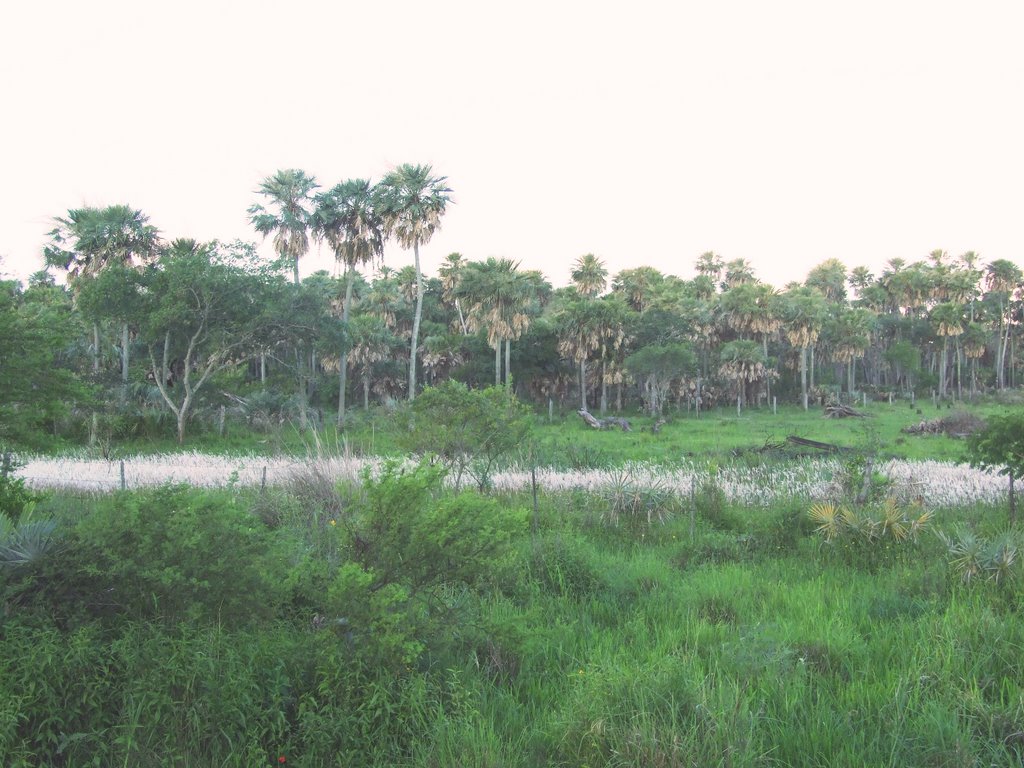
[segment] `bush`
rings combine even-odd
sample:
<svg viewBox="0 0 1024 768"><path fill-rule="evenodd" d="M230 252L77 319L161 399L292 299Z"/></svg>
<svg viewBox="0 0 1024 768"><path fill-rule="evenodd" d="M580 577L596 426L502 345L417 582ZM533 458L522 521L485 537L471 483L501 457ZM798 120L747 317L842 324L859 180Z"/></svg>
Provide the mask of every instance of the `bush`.
<svg viewBox="0 0 1024 768"><path fill-rule="evenodd" d="M242 625L271 616L281 597L284 577L282 558L274 556L265 530L255 517L224 494L167 486L154 490L116 494L97 507L94 513L77 524L71 544L69 577L85 576L91 589L90 604L100 614L115 613L137 618L157 618L169 622L192 619Z"/></svg>

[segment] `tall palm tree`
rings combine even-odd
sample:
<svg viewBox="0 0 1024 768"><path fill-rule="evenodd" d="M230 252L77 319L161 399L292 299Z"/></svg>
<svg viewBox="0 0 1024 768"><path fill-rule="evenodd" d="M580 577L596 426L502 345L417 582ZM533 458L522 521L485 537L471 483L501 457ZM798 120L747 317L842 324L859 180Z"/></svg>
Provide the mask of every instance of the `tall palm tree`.
<svg viewBox="0 0 1024 768"><path fill-rule="evenodd" d="M724 260L718 255L710 251L704 253L699 256L695 264L695 268L699 275L711 278L716 285L720 281L725 264Z"/></svg>
<svg viewBox="0 0 1024 768"><path fill-rule="evenodd" d="M1011 325L1008 309L1011 305L1012 294L1020 285L1024 276L1017 265L1006 259L992 261L987 267L985 273L985 288L998 299L999 309L999 324L997 330L996 371L997 388L1002 389L1006 386L1005 366Z"/></svg>
<svg viewBox="0 0 1024 768"><path fill-rule="evenodd" d="M632 309L641 314L649 305L653 289L663 281L663 275L657 270L651 267L642 266L635 268L622 270L613 278L612 290L623 298Z"/></svg>
<svg viewBox="0 0 1024 768"><path fill-rule="evenodd" d="M785 334L790 344L800 349L800 369L802 402L804 409L808 410L808 387L807 366L808 348L817 341L826 315L825 299L819 292L813 289L800 287L784 295L783 315Z"/></svg>
<svg viewBox="0 0 1024 768"><path fill-rule="evenodd" d="M597 302L579 298L569 299L557 315L558 352L565 358L573 360L579 367L580 402L582 410L588 410L586 391L586 362L591 353L601 346L601 311Z"/></svg>
<svg viewBox="0 0 1024 768"><path fill-rule="evenodd" d="M309 250L309 241L311 192L318 187L315 178L298 169L286 169L266 178L256 191L267 198L270 211L257 202L248 209L250 223L265 238L273 233L275 251L281 259L292 261L294 284L300 284L298 261Z"/></svg>
<svg viewBox="0 0 1024 768"><path fill-rule="evenodd" d="M57 226L49 233L50 243L43 249L47 264L64 270L73 289L79 279L93 277L109 267L118 266L139 268L153 261L158 254L161 244L158 230L151 223L145 214L126 205L115 205L102 208L89 207L69 210L67 218L56 218ZM126 318L121 327L121 360L122 400L127 396L129 361L129 324ZM94 323L94 371L98 370L99 331L98 324Z"/></svg>
<svg viewBox="0 0 1024 768"><path fill-rule="evenodd" d="M464 336L470 332L463 312L458 294L463 268L467 265L465 260L460 253L450 253L439 268L442 289L441 298L443 302L454 307L458 316L459 328Z"/></svg>
<svg viewBox="0 0 1024 768"><path fill-rule="evenodd" d="M753 268L746 259L740 258L725 263L725 276L721 288L725 290L731 289L745 283L754 282L755 278Z"/></svg>
<svg viewBox="0 0 1024 768"><path fill-rule="evenodd" d="M274 249L282 263L291 262L293 270L293 279L296 286L300 284L298 260L309 250L309 233L311 222L312 191L319 186L313 177L298 169L286 169L266 178L256 191L267 199L270 210L257 202L248 209L250 223L265 238L273 233ZM307 387L304 354L300 343L295 350L296 368L298 376L298 386L300 427L305 430L307 422Z"/></svg>
<svg viewBox="0 0 1024 768"><path fill-rule="evenodd" d="M495 349L495 386L502 384L501 367L501 356L502 342L506 343L505 383L508 382L509 371L508 346L509 342L520 338L530 325L531 318L526 309L532 295L532 283L525 273L518 271L519 264L509 259L497 259L492 257L483 262L473 262L467 265L463 271L457 295L466 300L469 326L474 330L487 329L488 344Z"/></svg>
<svg viewBox="0 0 1024 768"><path fill-rule="evenodd" d="M608 272L603 262L593 254L587 254L577 258L573 265L571 276L572 281L580 295L586 298L594 298L599 295L605 290Z"/></svg>
<svg viewBox="0 0 1024 768"><path fill-rule="evenodd" d="M420 262L419 247L429 241L437 229L449 203L451 190L445 184L447 177L434 175L431 166L404 164L387 174L378 186L378 208L383 217L387 235L394 234L401 247L413 250L416 276L416 302L411 342L408 383L408 397L411 401L415 396L418 336L422 312L423 284Z"/></svg>
<svg viewBox="0 0 1024 768"><path fill-rule="evenodd" d="M960 337L964 332L963 306L955 302L943 302L932 308L930 315L931 322L936 333L943 341L940 360L938 393L940 397L945 397L947 393L948 350L950 337ZM958 364L958 383L960 373Z"/></svg>
<svg viewBox="0 0 1024 768"><path fill-rule="evenodd" d="M352 179L341 183L315 197L316 206L311 217L311 226L314 237L327 242L335 254L335 258L345 266L345 294L342 313L342 321L348 329L354 281L357 267L375 262L382 257L384 240L383 223L373 204L374 196L371 182L366 179ZM339 361L339 388L337 426L343 426L346 407L347 365L347 350L342 350Z"/></svg>

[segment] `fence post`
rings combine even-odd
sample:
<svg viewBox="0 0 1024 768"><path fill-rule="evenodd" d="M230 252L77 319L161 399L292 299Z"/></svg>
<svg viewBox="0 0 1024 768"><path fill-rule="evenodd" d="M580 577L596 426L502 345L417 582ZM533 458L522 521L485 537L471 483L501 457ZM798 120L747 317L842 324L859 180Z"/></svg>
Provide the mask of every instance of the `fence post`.
<svg viewBox="0 0 1024 768"><path fill-rule="evenodd" d="M123 459L120 462L120 487L122 491L126 490L125 464Z"/></svg>

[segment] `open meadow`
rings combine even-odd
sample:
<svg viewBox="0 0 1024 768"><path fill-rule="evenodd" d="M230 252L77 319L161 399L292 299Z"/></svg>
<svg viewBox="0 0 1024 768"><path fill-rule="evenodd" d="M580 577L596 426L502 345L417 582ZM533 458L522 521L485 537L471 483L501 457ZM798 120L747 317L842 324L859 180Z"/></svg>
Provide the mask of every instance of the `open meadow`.
<svg viewBox="0 0 1024 768"><path fill-rule="evenodd" d="M795 409L680 415L656 434L639 418L634 432L591 431L576 418L545 425L486 472L469 463L457 489L452 464L409 459L392 424L358 424L343 441L325 437L304 452L206 453L35 457L3 480L4 503L22 510L4 532L0 754L12 766L392 766L979 766L1019 764L1024 754L1024 629L1017 531L1007 525L1006 478L948 461L963 454L963 442L943 435L902 435L899 430L936 410L876 404L869 419L830 420ZM784 441L790 435L851 449L819 456Z"/></svg>

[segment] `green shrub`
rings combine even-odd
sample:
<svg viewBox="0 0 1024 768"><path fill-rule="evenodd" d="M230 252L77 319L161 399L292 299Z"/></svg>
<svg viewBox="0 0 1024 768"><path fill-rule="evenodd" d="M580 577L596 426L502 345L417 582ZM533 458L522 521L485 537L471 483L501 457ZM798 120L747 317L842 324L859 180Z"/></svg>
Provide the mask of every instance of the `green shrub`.
<svg viewBox="0 0 1024 768"><path fill-rule="evenodd" d="M153 490L116 494L103 502L75 528L69 559L69 579L84 575L91 589L90 602L95 612L124 614L136 618L156 618L171 622L188 619L222 622L233 626L261 620L273 614L283 594L284 558L272 551L267 533L256 518L224 494L167 486Z"/></svg>

